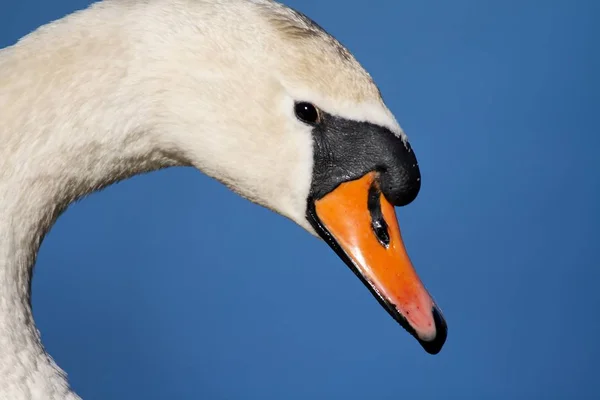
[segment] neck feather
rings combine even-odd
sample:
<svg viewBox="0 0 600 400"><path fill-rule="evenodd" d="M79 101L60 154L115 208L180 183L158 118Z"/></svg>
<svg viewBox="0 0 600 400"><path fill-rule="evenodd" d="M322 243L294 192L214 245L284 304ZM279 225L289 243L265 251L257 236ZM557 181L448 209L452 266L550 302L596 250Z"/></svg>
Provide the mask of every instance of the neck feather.
<svg viewBox="0 0 600 400"><path fill-rule="evenodd" d="M31 303L31 280L38 250L45 235L59 216L73 201L113 183L137 174L172 166L185 164L167 152L155 149L143 137L142 132L128 131L101 130L97 132L105 138L104 143L98 143L90 134L90 140L77 139L77 145L72 147L48 146L38 153L30 148L33 143L26 135L19 146L11 148L10 153L0 152L0 158L6 161L0 168L0 266L0 398L23 399L78 399L69 389L63 373L44 350L32 316ZM55 132L67 132L59 123L53 127ZM30 157L31 152L37 153L39 157Z"/></svg>
<svg viewBox="0 0 600 400"><path fill-rule="evenodd" d="M150 133L141 129L125 130L121 127L131 125L129 120L106 111L103 117L112 121L111 126L84 127L88 135L78 135L63 121L55 121L53 125L44 124L47 133L16 128L13 133L20 136L19 144L0 151L0 211L0 398L23 399L78 399L70 390L64 374L44 350L32 316L31 303L31 280L38 250L45 235L59 216L73 201L122 179L166 167L185 164L168 151L159 150L149 139ZM38 148L35 138L45 138L54 137ZM63 139L53 140L58 133ZM102 109L95 109L95 114L102 113Z"/></svg>
<svg viewBox="0 0 600 400"><path fill-rule="evenodd" d="M98 46L103 38L91 37L85 42L77 41L54 52L43 51L49 40L28 40L13 47L0 51L0 143L0 276L0 399L43 399L50 400L78 398L69 388L64 374L44 350L32 314L30 298L31 279L38 250L45 235L59 215L75 200L112 183L134 175L170 166L186 164L166 145L156 140L150 106L143 101L147 96L132 89L123 94L123 87L135 87L135 81L127 76L136 63L121 65L104 52L115 48ZM96 54L78 58L77 51L90 46L96 48Z"/></svg>

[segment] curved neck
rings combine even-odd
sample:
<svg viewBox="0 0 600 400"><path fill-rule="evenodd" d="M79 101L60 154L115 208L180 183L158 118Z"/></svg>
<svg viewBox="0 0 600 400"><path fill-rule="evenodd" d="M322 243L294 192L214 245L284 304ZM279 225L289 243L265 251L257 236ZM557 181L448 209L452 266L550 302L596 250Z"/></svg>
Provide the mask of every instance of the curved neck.
<svg viewBox="0 0 600 400"><path fill-rule="evenodd" d="M93 46L99 38L91 37L83 45L77 41L57 51L56 59L49 59L51 52L43 51L44 41L33 41L0 51L0 155L0 399L23 400L38 400L79 399L70 389L64 374L44 350L32 314L30 299L31 279L38 250L47 231L70 203L87 194L134 175L166 167L186 164L167 146L158 142L149 105L144 103L144 94L132 90L123 95L122 86L136 85L126 73L132 69L132 64L113 62L105 53L94 57L68 57L79 47ZM92 78L89 71L97 72Z"/></svg>
<svg viewBox="0 0 600 400"><path fill-rule="evenodd" d="M36 142L26 138L8 152L0 151L0 211L0 398L20 399L78 399L76 395L70 391L64 374L44 350L32 316L31 303L31 280L38 250L45 235L59 215L74 201L83 196L119 180L141 173L182 163L160 151L154 150L141 134L136 140L136 131L100 130L96 132L109 140L99 144L91 134L86 141L81 135L72 150L58 146L46 146L40 150L31 149ZM64 126L54 126L55 132L61 131Z"/></svg>
<svg viewBox="0 0 600 400"><path fill-rule="evenodd" d="M138 174L170 166L184 164L164 152L154 149L147 136L135 131L99 129L87 136L78 136L76 146L47 145L40 149L34 149L36 142L22 130L16 129L14 134L22 134L20 144L0 153L0 200L0 398L20 399L78 399L69 389L64 374L44 350L32 316L31 303L31 280L38 250L45 235L59 215L75 200L119 180ZM64 126L53 126L55 132L65 133ZM101 135L105 141L101 144L95 139ZM120 121L125 127L128 121Z"/></svg>

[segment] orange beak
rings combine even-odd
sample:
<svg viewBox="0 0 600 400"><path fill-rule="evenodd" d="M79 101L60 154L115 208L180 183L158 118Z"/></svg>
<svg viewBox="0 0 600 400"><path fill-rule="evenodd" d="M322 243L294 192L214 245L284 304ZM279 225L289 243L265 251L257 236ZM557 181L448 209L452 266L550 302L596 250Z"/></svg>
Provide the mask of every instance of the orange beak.
<svg viewBox="0 0 600 400"><path fill-rule="evenodd" d="M428 353L437 354L441 349L447 337L447 326L439 309L419 278L410 260L403 243L394 208L380 191L377 180L378 174L373 171L356 180L343 183L331 192L320 199L314 201L314 208L308 212L319 233L367 286L392 317L417 339Z"/></svg>

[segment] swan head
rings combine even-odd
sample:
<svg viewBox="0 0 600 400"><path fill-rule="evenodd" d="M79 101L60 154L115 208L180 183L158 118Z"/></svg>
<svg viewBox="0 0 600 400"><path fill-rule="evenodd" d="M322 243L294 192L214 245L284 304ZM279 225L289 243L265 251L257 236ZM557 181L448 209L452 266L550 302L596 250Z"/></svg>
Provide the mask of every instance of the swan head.
<svg viewBox="0 0 600 400"><path fill-rule="evenodd" d="M415 272L403 244L394 208L411 203L420 191L421 179L417 160L406 136L385 104L378 88L370 76L344 46L304 15L271 1L254 0L237 3L235 12L210 12L206 7L199 11L204 29L173 31L161 37L162 50L147 54L154 63L150 70L160 71L160 83L154 88L162 99L155 114L162 118L153 126L166 127L162 147L170 148L188 163L220 181L242 196L287 217L326 242L363 282L389 314L417 339L427 352L435 354L441 350L447 336L447 327L440 311ZM226 7L220 2L213 2L212 7Z"/></svg>

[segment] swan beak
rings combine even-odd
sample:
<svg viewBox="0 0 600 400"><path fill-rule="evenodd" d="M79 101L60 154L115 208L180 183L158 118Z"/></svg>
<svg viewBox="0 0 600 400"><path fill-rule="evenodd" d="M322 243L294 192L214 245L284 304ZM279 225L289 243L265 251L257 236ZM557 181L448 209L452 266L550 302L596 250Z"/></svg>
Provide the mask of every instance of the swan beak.
<svg viewBox="0 0 600 400"><path fill-rule="evenodd" d="M426 351L431 354L437 354L444 344L447 336L447 326L441 312L419 278L411 262L404 246L394 208L386 199L379 189L376 173L368 173L361 178L343 183L322 198L315 200L308 214L318 232L364 283L393 318L415 337Z"/></svg>

